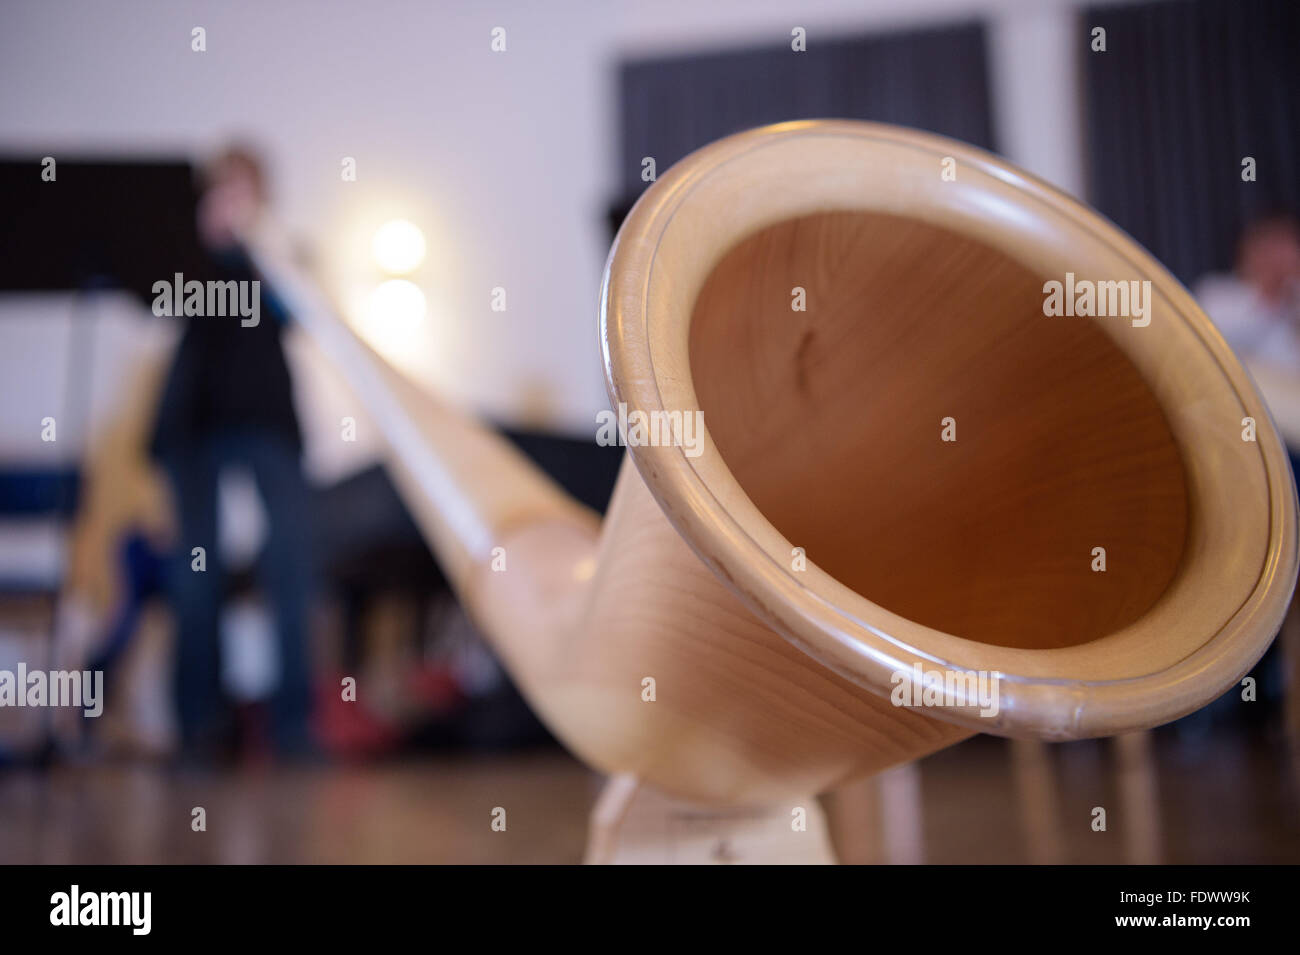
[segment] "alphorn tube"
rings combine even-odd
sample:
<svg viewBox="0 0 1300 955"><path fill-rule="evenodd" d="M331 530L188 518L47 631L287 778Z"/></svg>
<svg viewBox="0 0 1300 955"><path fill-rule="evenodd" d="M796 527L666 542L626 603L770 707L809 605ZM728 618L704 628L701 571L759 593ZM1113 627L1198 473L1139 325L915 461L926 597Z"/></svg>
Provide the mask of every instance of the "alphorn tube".
<svg viewBox="0 0 1300 955"><path fill-rule="evenodd" d="M366 350L326 309L302 304L309 325L385 430L400 489L460 594L538 713L577 755L605 772L631 774L677 795L707 802L754 803L813 793L925 754L977 732L1053 740L1117 734L1163 723L1196 710L1238 682L1269 645L1289 602L1297 572L1295 491L1286 454L1254 385L1191 297L1148 253L1096 213L991 155L940 137L869 123L819 121L782 124L726 138L687 157L647 190L620 230L605 271L600 310L601 344L612 404L628 422L627 453L603 528L498 438L416 388ZM638 425L697 421L698 434ZM504 548L506 570L491 570L492 548ZM270 263L268 279L300 290Z"/></svg>

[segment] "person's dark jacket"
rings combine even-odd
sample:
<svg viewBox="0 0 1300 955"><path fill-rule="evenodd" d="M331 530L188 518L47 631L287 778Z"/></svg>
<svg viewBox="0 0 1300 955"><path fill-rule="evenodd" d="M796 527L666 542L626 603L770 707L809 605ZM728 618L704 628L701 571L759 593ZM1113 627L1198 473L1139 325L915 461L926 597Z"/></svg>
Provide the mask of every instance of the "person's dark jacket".
<svg viewBox="0 0 1300 955"><path fill-rule="evenodd" d="M257 431L281 436L296 448L301 448L301 433L293 402L291 378L281 339L288 319L287 311L264 281L260 287L260 317L257 325L243 326L239 315L174 317L161 320L187 322L164 385L150 450L156 459L181 452L211 436L232 431ZM233 249L211 261L209 275L185 276L185 280L251 281L260 280L243 250Z"/></svg>

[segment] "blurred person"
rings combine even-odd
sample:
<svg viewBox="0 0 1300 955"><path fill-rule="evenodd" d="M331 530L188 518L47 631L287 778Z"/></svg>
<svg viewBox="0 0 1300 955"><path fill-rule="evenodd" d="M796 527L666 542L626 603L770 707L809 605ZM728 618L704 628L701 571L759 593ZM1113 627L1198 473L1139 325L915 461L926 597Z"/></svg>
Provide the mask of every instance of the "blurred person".
<svg viewBox="0 0 1300 955"><path fill-rule="evenodd" d="M1300 329L1300 224L1291 214L1276 212L1252 219L1239 238L1233 273L1211 274L1201 279L1194 289L1199 302L1251 374L1270 409L1274 421L1292 456L1293 470L1300 464Z"/></svg>
<svg viewBox="0 0 1300 955"><path fill-rule="evenodd" d="M1244 230L1239 240L1234 271L1230 274L1215 274L1204 277L1196 286L1196 297L1238 355L1248 363L1267 363L1300 379L1300 225L1290 214L1274 213L1254 220Z"/></svg>
<svg viewBox="0 0 1300 955"><path fill-rule="evenodd" d="M223 589L218 542L218 478L224 467L245 466L255 479L267 515L268 537L259 560L258 577L274 608L279 648L279 683L270 704L272 741L278 756L297 757L315 752L309 731L310 690L307 651L307 618L314 582L308 488L301 464L302 439L282 337L289 315L253 267L239 239L262 217L267 203L266 179L260 158L248 148L230 147L209 166L197 213L200 238L211 259L208 280L246 282L260 289L260 319L250 324L237 315L202 315L189 317L164 386L150 449L169 479L177 515L176 549L166 573L166 587L177 621L174 688L182 754L201 759L219 755L234 741L233 713L222 693L219 626ZM205 549L207 570L193 569L195 546Z"/></svg>

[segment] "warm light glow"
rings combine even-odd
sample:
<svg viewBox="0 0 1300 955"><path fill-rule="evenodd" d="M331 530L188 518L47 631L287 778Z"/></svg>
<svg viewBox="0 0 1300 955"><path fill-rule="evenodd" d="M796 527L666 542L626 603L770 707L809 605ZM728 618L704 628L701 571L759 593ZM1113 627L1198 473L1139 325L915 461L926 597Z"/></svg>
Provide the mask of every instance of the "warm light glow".
<svg viewBox="0 0 1300 955"><path fill-rule="evenodd" d="M374 289L367 304L363 332L382 352L390 353L412 348L417 344L426 310L426 299L421 289L406 279L392 279L384 282Z"/></svg>
<svg viewBox="0 0 1300 955"><path fill-rule="evenodd" d="M410 221L398 219L387 222L376 231L372 244L372 254L379 267L390 274L402 275L414 271L423 261L426 250L426 241L420 229Z"/></svg>

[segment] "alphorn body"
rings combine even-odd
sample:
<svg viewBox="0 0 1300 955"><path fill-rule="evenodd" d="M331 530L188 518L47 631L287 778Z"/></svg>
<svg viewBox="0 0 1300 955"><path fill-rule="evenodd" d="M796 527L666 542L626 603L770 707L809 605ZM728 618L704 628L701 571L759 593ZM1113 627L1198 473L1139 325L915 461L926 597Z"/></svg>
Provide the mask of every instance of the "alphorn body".
<svg viewBox="0 0 1300 955"><path fill-rule="evenodd" d="M580 757L606 773L631 774L678 796L711 803L755 804L818 791L931 752L977 732L1055 740L1117 734L1171 721L1211 701L1241 680L1269 644L1289 602L1297 571L1295 491L1286 454L1253 383L1189 294L1142 248L1095 212L991 155L940 137L875 124L816 120L772 126L727 138L694 153L649 187L622 227L608 259L600 302L600 340L612 405L629 415L704 416L695 442L630 443L603 526L492 432L416 387L366 349L295 274L263 249L258 259L384 429L398 486L460 596L543 721ZM1068 279L1072 290L1093 282L1107 305L1045 315L1048 286ZM957 690L909 705L895 705L904 676L921 673ZM968 673L997 680L996 713L973 698Z"/></svg>

